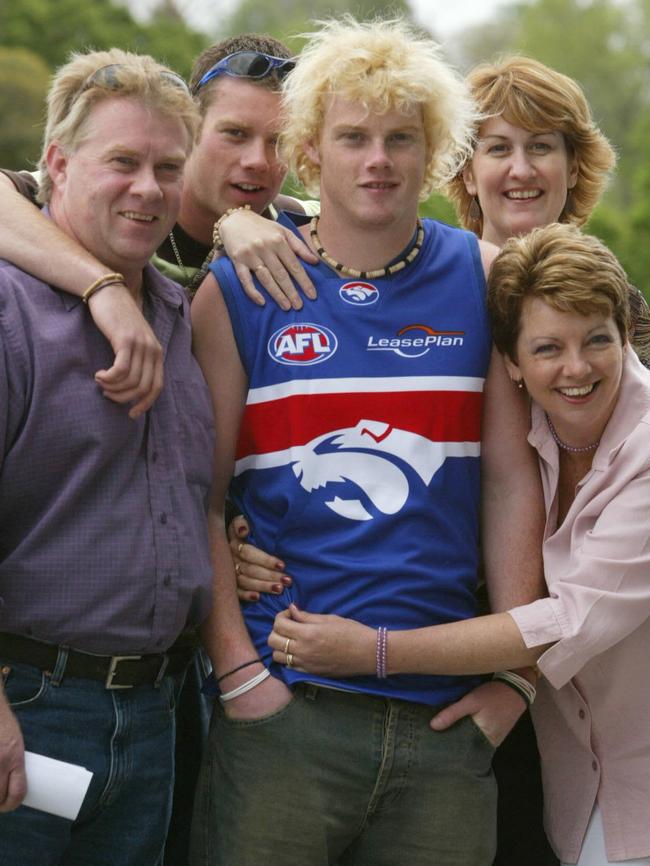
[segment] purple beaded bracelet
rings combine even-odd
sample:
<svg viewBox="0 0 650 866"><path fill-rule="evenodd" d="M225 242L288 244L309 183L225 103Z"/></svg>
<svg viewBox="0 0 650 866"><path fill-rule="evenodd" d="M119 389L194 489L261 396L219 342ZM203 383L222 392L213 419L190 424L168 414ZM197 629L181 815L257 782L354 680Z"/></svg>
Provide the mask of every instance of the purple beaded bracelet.
<svg viewBox="0 0 650 866"><path fill-rule="evenodd" d="M376 659L376 674L378 679L385 679L387 676L387 627L380 626L377 630Z"/></svg>

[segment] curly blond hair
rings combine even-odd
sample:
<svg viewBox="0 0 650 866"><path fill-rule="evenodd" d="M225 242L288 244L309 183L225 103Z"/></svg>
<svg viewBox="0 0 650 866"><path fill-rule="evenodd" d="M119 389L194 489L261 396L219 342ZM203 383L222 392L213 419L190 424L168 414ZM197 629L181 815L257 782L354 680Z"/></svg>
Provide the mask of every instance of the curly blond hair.
<svg viewBox="0 0 650 866"><path fill-rule="evenodd" d="M320 169L305 152L305 144L319 138L329 97L339 95L360 103L369 111L382 113L394 109L407 112L419 107L423 117L427 159L422 198L426 198L434 188L440 188L454 175L473 151L473 130L477 117L468 89L460 75L442 60L439 46L415 31L401 19L358 22L348 14L339 19L318 22L321 26L317 33L303 34L310 39L299 57L296 67L287 77L283 97L284 125L280 140L280 154L297 175L311 196L319 193Z"/></svg>

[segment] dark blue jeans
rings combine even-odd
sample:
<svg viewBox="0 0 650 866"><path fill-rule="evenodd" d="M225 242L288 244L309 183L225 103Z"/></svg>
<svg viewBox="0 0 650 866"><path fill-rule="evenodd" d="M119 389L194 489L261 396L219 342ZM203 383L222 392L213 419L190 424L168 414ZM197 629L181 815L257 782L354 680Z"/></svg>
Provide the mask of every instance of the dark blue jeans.
<svg viewBox="0 0 650 866"><path fill-rule="evenodd" d="M175 757L176 767L171 816L164 857L164 866L189 866L190 833L195 791L198 781L201 762L208 731L213 702L213 698L202 694L201 689L205 678L209 672L204 654L198 651L188 669L176 701L176 736Z"/></svg>
<svg viewBox="0 0 650 866"><path fill-rule="evenodd" d="M8 663L5 691L20 724L27 750L86 767L94 774L80 813L75 822L22 806L14 812L0 815L0 866L149 866L160 864L169 817L174 763L174 693L176 684L173 678L164 678L158 687L142 686L124 690L106 690L102 683L87 679L61 677L66 653L62 650L51 677L28 665Z"/></svg>

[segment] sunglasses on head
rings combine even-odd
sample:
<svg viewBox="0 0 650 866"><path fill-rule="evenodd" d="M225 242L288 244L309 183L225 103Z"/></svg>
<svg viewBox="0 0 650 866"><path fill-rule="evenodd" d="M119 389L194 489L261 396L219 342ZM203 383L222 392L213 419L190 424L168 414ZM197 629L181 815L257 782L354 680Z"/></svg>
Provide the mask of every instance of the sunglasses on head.
<svg viewBox="0 0 650 866"><path fill-rule="evenodd" d="M84 84L80 92L84 92L94 86L99 86L111 90L118 90L123 86L119 76L120 70L131 68L127 64L119 63L114 63L99 68L89 75ZM161 69L159 73L160 78L175 86L180 88L189 94L189 89L187 84L181 76L171 70Z"/></svg>
<svg viewBox="0 0 650 866"><path fill-rule="evenodd" d="M295 60L287 58L281 58L254 51L240 51L224 57L220 60L206 72L193 89L194 93L210 81L222 74L237 77L256 79L263 79L274 73L282 80L295 66Z"/></svg>

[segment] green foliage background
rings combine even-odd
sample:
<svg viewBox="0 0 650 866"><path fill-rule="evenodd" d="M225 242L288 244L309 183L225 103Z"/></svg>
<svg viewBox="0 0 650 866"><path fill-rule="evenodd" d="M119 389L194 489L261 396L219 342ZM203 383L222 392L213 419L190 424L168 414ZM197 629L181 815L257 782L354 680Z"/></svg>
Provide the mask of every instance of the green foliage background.
<svg viewBox="0 0 650 866"><path fill-rule="evenodd" d="M499 54L517 52L529 54L577 79L586 90L597 121L615 146L619 156L619 167L610 189L591 221L588 229L605 240L622 259L632 280L650 297L650 0L522 0L499 10L487 23L463 31L446 48L448 56L462 69ZM50 74L73 50L117 46L152 54L187 76L194 56L209 43L230 34L247 31L268 32L288 42L298 52L302 41L296 35L313 28L313 20L349 11L360 18L411 14L406 0L241 0L235 10L224 16L218 0L204 0L204 30L200 33L187 24L187 13L202 0L159 0L145 21L134 19L126 0L4 0L0 4L0 165L13 168L30 167L38 157L44 96ZM453 210L445 199L435 196L423 205L423 213L454 222Z"/></svg>

